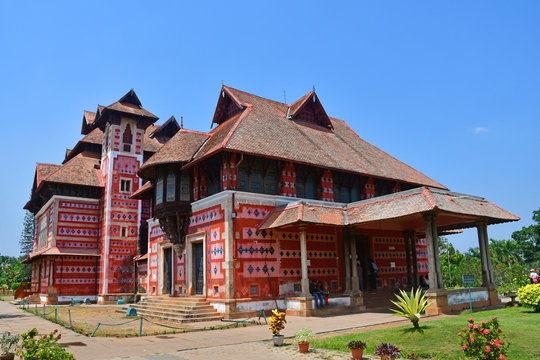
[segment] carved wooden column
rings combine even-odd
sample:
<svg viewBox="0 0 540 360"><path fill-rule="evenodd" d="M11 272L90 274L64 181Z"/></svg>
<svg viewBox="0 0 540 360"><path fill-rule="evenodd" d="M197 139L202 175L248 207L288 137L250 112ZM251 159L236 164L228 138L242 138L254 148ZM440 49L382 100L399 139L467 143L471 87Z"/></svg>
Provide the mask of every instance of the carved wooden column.
<svg viewBox="0 0 540 360"><path fill-rule="evenodd" d="M351 291L351 265L350 246L349 229L344 229L342 233L342 238L344 254L343 259L344 257L345 277L345 293L349 294Z"/></svg>
<svg viewBox="0 0 540 360"><path fill-rule="evenodd" d="M430 289L438 289L442 288L442 281L440 281L440 263L438 260L438 244L435 220L435 216L432 214L426 214L424 216L426 239L428 253L429 281L429 285Z"/></svg>
<svg viewBox="0 0 540 360"><path fill-rule="evenodd" d="M299 225L300 237L301 262L302 279L301 277L301 290L302 288L301 296L306 298L311 296L309 289L308 267L307 262L307 246L306 233L306 229L305 225Z"/></svg>
<svg viewBox="0 0 540 360"><path fill-rule="evenodd" d="M488 260L489 252L487 248L485 237L486 233L485 234L484 227L486 226L484 222L477 222L477 230L478 236L479 246L481 261L482 285L484 287L488 287L491 283L489 267L488 266Z"/></svg>
<svg viewBox="0 0 540 360"><path fill-rule="evenodd" d="M412 231L410 240L411 242L412 257L413 279L413 287L418 288L419 286L419 281L418 268L417 257L416 242L417 240L415 231Z"/></svg>
<svg viewBox="0 0 540 360"><path fill-rule="evenodd" d="M407 276L407 287L411 288L412 284L412 275L411 262L410 245L411 239L412 237L410 232L403 232L405 248Z"/></svg>
<svg viewBox="0 0 540 360"><path fill-rule="evenodd" d="M351 259L352 275L351 280L352 284L351 285L351 289L353 294L358 294L359 292L359 283L357 263L358 257L357 255L356 238L355 236L350 236L350 243Z"/></svg>

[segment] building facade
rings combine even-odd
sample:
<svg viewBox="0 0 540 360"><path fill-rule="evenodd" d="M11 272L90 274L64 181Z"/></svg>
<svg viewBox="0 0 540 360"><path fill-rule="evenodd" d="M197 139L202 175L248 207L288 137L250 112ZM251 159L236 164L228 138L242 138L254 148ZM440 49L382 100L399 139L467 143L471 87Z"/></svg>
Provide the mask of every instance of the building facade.
<svg viewBox="0 0 540 360"><path fill-rule="evenodd" d="M443 289L438 253L438 235L469 227L477 227L482 258L483 282L478 305L497 303L487 245L487 225L518 220L516 216L479 197L455 193L439 183L361 139L345 122L328 116L314 90L292 104L283 104L223 86L212 122L213 128L208 134L185 129L172 117L160 126L153 125L157 118L143 108L133 90L108 107L98 106L96 113L84 112L82 134L86 136L67 152L63 165L37 164L31 201L26 206L37 215L35 250L28 256L33 266L32 288L47 302L60 302L81 295L105 302L139 293L148 296L194 296L206 298L223 316L236 317L278 306L292 314L309 315L315 311L308 283L316 278L329 293L330 306L338 311L362 310L371 289L372 261L377 265L376 289L389 290L419 286L419 277L429 275L433 312L445 312L460 307L458 297Z"/></svg>

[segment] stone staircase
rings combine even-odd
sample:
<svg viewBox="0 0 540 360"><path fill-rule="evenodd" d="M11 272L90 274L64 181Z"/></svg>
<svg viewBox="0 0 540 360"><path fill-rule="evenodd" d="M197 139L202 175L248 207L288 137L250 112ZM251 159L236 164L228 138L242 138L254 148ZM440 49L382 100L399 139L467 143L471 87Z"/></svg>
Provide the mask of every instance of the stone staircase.
<svg viewBox="0 0 540 360"><path fill-rule="evenodd" d="M23 300L27 305L39 304L41 303L39 294L33 294L24 298L16 299L15 299L9 302L14 305L18 305L22 304Z"/></svg>
<svg viewBox="0 0 540 360"><path fill-rule="evenodd" d="M223 318L208 301L202 298L192 297L178 297L160 296L158 297L148 297L138 303L132 304L122 310L118 310L125 314L128 308L135 308L139 316L149 317L183 323L192 322L218 321Z"/></svg>
<svg viewBox="0 0 540 360"><path fill-rule="evenodd" d="M372 310L378 309L382 309L395 308L395 305L392 304L390 300L396 301L395 293L398 291L390 290L382 290L378 289L375 293L371 291L365 291L363 299L367 311Z"/></svg>

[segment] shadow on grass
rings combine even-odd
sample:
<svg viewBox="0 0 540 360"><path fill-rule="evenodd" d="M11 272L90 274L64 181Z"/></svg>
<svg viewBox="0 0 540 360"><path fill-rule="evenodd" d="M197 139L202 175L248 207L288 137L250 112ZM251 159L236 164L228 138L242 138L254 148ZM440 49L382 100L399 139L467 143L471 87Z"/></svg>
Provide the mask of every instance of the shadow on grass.
<svg viewBox="0 0 540 360"><path fill-rule="evenodd" d="M428 325L423 325L418 329L417 329L413 327L409 327L401 331L402 334L417 333L423 334L425 331L431 329L432 327Z"/></svg>

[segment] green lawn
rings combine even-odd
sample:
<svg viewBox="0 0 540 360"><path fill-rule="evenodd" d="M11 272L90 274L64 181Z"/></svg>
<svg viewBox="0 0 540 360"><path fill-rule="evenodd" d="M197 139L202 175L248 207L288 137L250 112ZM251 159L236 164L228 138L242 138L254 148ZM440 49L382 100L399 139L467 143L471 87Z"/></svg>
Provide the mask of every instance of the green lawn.
<svg viewBox="0 0 540 360"><path fill-rule="evenodd" d="M373 354L374 349L380 342L389 342L399 347L402 351L402 356L412 351L416 353L426 354L429 359L465 359L462 352L457 334L459 330L467 325L467 319L471 317L471 313L464 313L458 316L430 321L420 322L421 331L414 331L412 325L371 331L332 337L317 338L311 343L311 347L345 351L349 351L346 344L352 340L361 340L367 343L366 354ZM533 313L525 308L514 307L505 309L479 312L472 315L476 322L487 320L494 316L499 316L500 327L506 335L506 340L510 342L510 346L506 359L540 359L540 313Z"/></svg>

